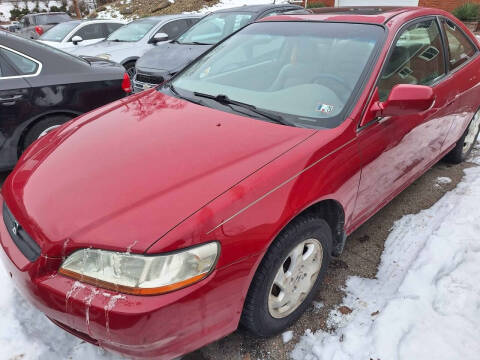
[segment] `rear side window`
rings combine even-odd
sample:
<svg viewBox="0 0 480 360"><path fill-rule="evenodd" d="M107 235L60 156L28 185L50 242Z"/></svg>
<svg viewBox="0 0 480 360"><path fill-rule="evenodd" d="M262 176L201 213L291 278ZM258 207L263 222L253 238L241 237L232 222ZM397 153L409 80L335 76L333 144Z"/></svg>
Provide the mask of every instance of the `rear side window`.
<svg viewBox="0 0 480 360"><path fill-rule="evenodd" d="M394 46L393 51L383 70L378 86L381 101L385 101L393 87L398 84L432 85L438 79L446 73L444 60L442 39L440 33L436 20L432 19L416 23L410 26L401 33Z"/></svg>
<svg viewBox="0 0 480 360"><path fill-rule="evenodd" d="M38 63L24 56L12 51L0 47L0 52L7 58L16 69L20 75L31 75L36 73L38 69L39 65Z"/></svg>
<svg viewBox="0 0 480 360"><path fill-rule="evenodd" d="M442 19L443 27L446 34L448 46L449 60L449 65L450 71L458 67L467 61L476 54L476 50L472 43L462 31L462 30L457 27L455 23L446 19Z"/></svg>

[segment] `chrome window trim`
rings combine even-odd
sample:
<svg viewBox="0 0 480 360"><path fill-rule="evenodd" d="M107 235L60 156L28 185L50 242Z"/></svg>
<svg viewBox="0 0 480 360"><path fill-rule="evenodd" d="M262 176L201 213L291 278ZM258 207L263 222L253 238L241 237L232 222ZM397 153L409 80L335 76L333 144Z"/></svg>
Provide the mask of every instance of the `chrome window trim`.
<svg viewBox="0 0 480 360"><path fill-rule="evenodd" d="M0 48L2 48L8 51L10 51L30 60L34 62L38 65L37 71L33 74L21 75L10 76L6 76L4 77L0 76L0 79L10 79L21 78L34 77L39 75L43 67L42 63L39 61L25 54L7 47L0 44Z"/></svg>

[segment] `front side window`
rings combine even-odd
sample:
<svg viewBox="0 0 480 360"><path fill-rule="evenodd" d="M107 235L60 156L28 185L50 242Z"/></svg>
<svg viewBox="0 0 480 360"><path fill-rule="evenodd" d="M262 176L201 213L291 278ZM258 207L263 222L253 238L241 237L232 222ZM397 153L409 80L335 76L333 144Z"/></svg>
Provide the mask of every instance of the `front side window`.
<svg viewBox="0 0 480 360"><path fill-rule="evenodd" d="M450 71L458 67L470 59L476 53L476 49L471 42L466 36L456 25L456 24L449 20L443 18L442 23L447 38L449 58L449 65Z"/></svg>
<svg viewBox="0 0 480 360"><path fill-rule="evenodd" d="M189 44L193 44L197 43L211 45L218 43L229 35L248 24L252 18L252 14L248 13L215 13L205 17L192 27L176 40L180 43Z"/></svg>
<svg viewBox="0 0 480 360"><path fill-rule="evenodd" d="M158 33L166 33L169 37L169 39L174 39L188 28L188 21L185 19L181 19L179 20L175 20L168 23L161 27Z"/></svg>
<svg viewBox="0 0 480 360"><path fill-rule="evenodd" d="M141 20L134 21L126 25L121 27L110 35L107 40L111 41L124 42L135 42L141 40L157 23L157 21L152 19L143 19Z"/></svg>
<svg viewBox="0 0 480 360"><path fill-rule="evenodd" d="M81 28L77 31L75 33L72 37L72 38L75 36L79 36L84 40L100 39L105 37L105 35L103 29L103 24L99 23L95 24L92 24L86 25Z"/></svg>
<svg viewBox="0 0 480 360"><path fill-rule="evenodd" d="M72 22L66 22L56 25L43 34L39 37L39 40L42 40L56 42L61 42L77 25L78 27L79 22L75 21L70 21Z"/></svg>
<svg viewBox="0 0 480 360"><path fill-rule="evenodd" d="M384 36L384 29L376 25L356 24L293 22L261 22L250 25L212 50L173 80L172 84L177 92L188 99L197 96L194 92L216 96L221 95L235 101L245 103L284 118L298 126L315 128L336 126L345 118L343 113L353 99L359 78L367 71L369 61L374 55L376 46ZM205 105L215 107L214 102L206 101L204 96L201 100Z"/></svg>
<svg viewBox="0 0 480 360"><path fill-rule="evenodd" d="M16 69L19 75L30 75L35 74L39 66L37 62L31 60L15 52L2 48L0 50L4 56L6 56L8 59Z"/></svg>
<svg viewBox="0 0 480 360"><path fill-rule="evenodd" d="M445 75L445 68L442 39L440 33L436 20L432 19L413 24L403 31L394 46L390 56L385 65L378 85L380 100L385 101L393 87L398 84L406 84L431 85L440 78Z"/></svg>

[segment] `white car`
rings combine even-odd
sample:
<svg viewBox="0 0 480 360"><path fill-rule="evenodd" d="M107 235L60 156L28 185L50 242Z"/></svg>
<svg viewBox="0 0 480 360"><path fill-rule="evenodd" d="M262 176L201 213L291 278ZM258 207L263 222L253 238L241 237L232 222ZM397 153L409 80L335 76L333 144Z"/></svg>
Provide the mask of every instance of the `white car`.
<svg viewBox="0 0 480 360"><path fill-rule="evenodd" d="M125 24L125 22L118 20L73 20L66 22L60 23L50 29L39 37L38 41L63 50L68 52L77 48L80 47L97 43L103 40L116 30Z"/></svg>

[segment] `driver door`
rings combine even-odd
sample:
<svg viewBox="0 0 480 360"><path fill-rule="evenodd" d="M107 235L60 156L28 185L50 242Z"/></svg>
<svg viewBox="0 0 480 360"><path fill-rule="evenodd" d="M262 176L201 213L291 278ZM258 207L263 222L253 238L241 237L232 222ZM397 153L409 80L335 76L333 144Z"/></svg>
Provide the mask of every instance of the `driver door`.
<svg viewBox="0 0 480 360"><path fill-rule="evenodd" d="M364 119L358 135L360 149L363 160L362 174L354 217L360 222L369 217L418 177L436 161L441 153L442 146L452 122L452 113L449 104L454 95L454 88L446 80L446 68L445 53L440 28L436 18L422 18L407 25L397 38L384 65L375 90L376 98L382 102L387 99L393 87L398 84L411 84L431 86L434 90L435 100L433 107L422 113L372 119L370 123ZM365 116L370 116L368 110ZM375 96L370 105L375 101Z"/></svg>

